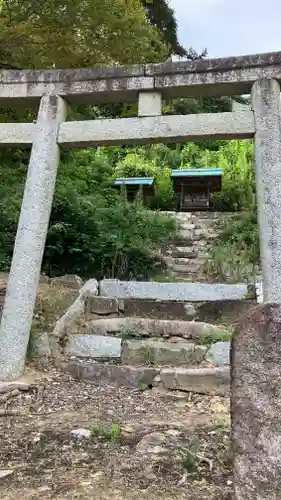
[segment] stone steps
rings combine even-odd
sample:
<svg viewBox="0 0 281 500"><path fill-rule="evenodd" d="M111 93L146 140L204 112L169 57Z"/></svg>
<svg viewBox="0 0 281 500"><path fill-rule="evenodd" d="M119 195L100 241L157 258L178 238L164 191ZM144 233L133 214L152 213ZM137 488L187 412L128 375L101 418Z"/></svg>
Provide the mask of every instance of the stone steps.
<svg viewBox="0 0 281 500"><path fill-rule="evenodd" d="M198 252L196 249L188 247L176 247L166 252L166 256L164 256L164 260L167 261L172 258L175 259L181 258L190 259L196 258L198 256ZM202 254L203 256L203 251Z"/></svg>
<svg viewBox="0 0 281 500"><path fill-rule="evenodd" d="M68 361L56 361L57 368L75 378L89 380L101 386L105 384L112 384L129 388L135 388L143 391L150 388L156 388L168 391L181 391L184 393L194 393L225 396L229 394L230 380L230 372L229 367L209 368L196 368L168 367L161 368L142 366L120 365L109 363L100 363L76 359Z"/></svg>
<svg viewBox="0 0 281 500"><path fill-rule="evenodd" d="M171 320L165 320L148 318L132 317L119 317L117 318L106 318L93 320L87 323L86 328L87 333L91 335L103 335L120 336L123 338L146 338L153 337L164 338L179 337L188 340L195 340L204 338L208 336L218 337L226 328L202 322L193 321Z"/></svg>
<svg viewBox="0 0 281 500"><path fill-rule="evenodd" d="M208 257L208 251L214 240L217 238L219 229L217 224L221 221L232 218L233 214L224 213L202 212L191 212L189 213L170 213L176 220L178 227L178 235L171 243L168 250L164 250L164 261L167 256L168 268L168 275L171 268L176 279L184 282L197 281L204 281L204 276L202 272L202 266ZM192 264L185 262L169 262L169 256L178 259L200 259L202 265Z"/></svg>
<svg viewBox="0 0 281 500"><path fill-rule="evenodd" d="M114 359L126 364L165 365L186 366L203 363L210 363L216 366L223 366L229 363L229 346L230 332L225 330L217 329L217 334L207 330L204 337L195 337L189 341L182 337L172 336L167 340L158 337L142 338L130 338L131 332L124 332L122 336L112 336L96 334L82 333L69 334L62 352L67 356L73 356L103 360Z"/></svg>
<svg viewBox="0 0 281 500"><path fill-rule="evenodd" d="M137 387L142 390L152 388L169 391L195 392L205 394L227 394L229 387L229 358L230 344L229 340L231 333L224 328L201 322L172 320L156 320L147 318L125 317L105 318L89 321L85 329L86 333L77 332L73 333L67 332L67 337L61 353L66 360L59 365L65 371L77 377L92 380L99 384L106 383L112 383L129 387Z"/></svg>
<svg viewBox="0 0 281 500"><path fill-rule="evenodd" d="M181 266L198 265L202 266L204 264L205 260L206 259L200 258L197 255L191 258L181 257L174 257L176 258L171 257L165 258L165 260L168 266L177 266L175 265Z"/></svg>
<svg viewBox="0 0 281 500"><path fill-rule="evenodd" d="M210 285L195 283L122 282L117 280L103 280L98 284L91 279L81 289L78 297L56 324L51 335L45 334L41 355L53 355L55 360L63 370L77 377L92 380L99 385L106 383L133 387L143 390L150 388L163 391L195 392L205 394L227 394L229 389L229 359L231 328L197 320L208 306L215 319L225 310L235 310L234 303L238 308L242 303L245 308L251 302L243 298L247 290L246 285ZM164 315L172 312L173 318L163 319ZM147 313L153 316L148 318Z"/></svg>
<svg viewBox="0 0 281 500"><path fill-rule="evenodd" d="M143 317L152 319L173 320L182 320L186 321L191 320L199 321L209 323L216 323L220 322L224 324L230 324L237 320L238 317L254 305L256 301L247 299L241 300L224 300L193 303L181 301L158 300L140 299L125 299L123 302L124 307L122 310L125 316ZM95 310L100 310L100 308Z"/></svg>
<svg viewBox="0 0 281 500"><path fill-rule="evenodd" d="M192 272L182 273L182 271L175 271L170 270L170 272L175 280L178 282L185 283L193 283L195 279L199 282L203 283L206 282L206 276L203 274L199 274L199 272L198 271Z"/></svg>
<svg viewBox="0 0 281 500"><path fill-rule="evenodd" d="M229 341L216 343L211 346L205 345L197 345L191 342L176 342L164 341L153 339L145 340L131 340L123 341L121 356L121 362L125 364L136 365L146 364L159 366L159 365L182 366L186 367L199 364L204 362L222 366L229 364Z"/></svg>
<svg viewBox="0 0 281 500"><path fill-rule="evenodd" d="M178 264L179 263L169 264L168 268L179 275L185 277L190 275L191 274L195 275L201 271L202 273L203 264L202 262L198 262L197 259L186 264L182 263Z"/></svg>

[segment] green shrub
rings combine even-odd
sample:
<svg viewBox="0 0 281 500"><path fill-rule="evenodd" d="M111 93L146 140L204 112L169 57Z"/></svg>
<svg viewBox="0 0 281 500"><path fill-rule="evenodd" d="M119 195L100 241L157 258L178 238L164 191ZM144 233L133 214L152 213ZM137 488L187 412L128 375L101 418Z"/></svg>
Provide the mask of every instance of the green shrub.
<svg viewBox="0 0 281 500"><path fill-rule="evenodd" d="M260 255L259 252L259 238L257 220L257 216L255 212L250 211L248 212L242 212L238 217L233 220L225 222L221 226L219 234L214 243L209 253L209 257L204 267L206 272L210 275L217 277L221 280L239 281L254 277L259 266Z"/></svg>
<svg viewBox="0 0 281 500"><path fill-rule="evenodd" d="M173 210L175 206L175 202L171 177L171 169L165 163L160 165L158 164L159 158L153 158L151 154L149 155L146 149L129 152L123 159L118 162L114 171L114 177L154 177L155 181L155 195L151 202L150 209Z"/></svg>
<svg viewBox="0 0 281 500"><path fill-rule="evenodd" d="M93 424L90 428L92 438L93 437L97 437L106 441L119 441L121 436L121 428L119 424L115 423L109 426L106 426L98 424Z"/></svg>
<svg viewBox="0 0 281 500"><path fill-rule="evenodd" d="M157 212L149 212L138 202L132 204L126 203L112 186L112 169L105 156L92 150L83 150L64 156L64 163L60 166L52 212L47 237L42 269L50 276L74 273L86 278L94 276L99 280L104 277L126 279L146 279L166 268L157 251L159 245L168 241L175 231L175 221ZM26 166L13 167L3 166L0 170L1 187L0 214L0 270L9 269L24 183Z"/></svg>

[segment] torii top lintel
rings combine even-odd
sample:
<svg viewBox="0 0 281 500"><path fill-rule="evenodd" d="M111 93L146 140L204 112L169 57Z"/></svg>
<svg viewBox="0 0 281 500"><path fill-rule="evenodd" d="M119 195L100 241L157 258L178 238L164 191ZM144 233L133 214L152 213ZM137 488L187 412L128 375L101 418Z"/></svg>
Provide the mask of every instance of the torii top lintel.
<svg viewBox="0 0 281 500"><path fill-rule="evenodd" d="M276 52L235 57L174 62L106 68L26 70L0 70L0 105L11 105L11 100L16 101L38 101L43 94L52 93L65 97L69 102L79 103L132 102L137 100L139 92L158 92L162 94L163 99L192 96L226 96L237 95L250 92L252 85L257 79L275 79L281 83L281 52Z"/></svg>

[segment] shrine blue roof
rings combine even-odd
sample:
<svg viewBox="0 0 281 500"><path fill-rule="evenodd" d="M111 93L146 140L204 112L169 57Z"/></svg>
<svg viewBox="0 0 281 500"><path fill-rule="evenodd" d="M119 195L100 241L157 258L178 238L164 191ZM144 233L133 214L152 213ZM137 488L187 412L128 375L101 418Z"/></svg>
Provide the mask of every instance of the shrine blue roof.
<svg viewBox="0 0 281 500"><path fill-rule="evenodd" d="M176 169L172 170L171 176L172 178L179 177L221 177L223 172L222 173L222 169L218 168L198 168L196 169Z"/></svg>
<svg viewBox="0 0 281 500"><path fill-rule="evenodd" d="M153 185L154 179L153 177L135 177L131 178L117 178L114 183L115 186L126 185L149 185L149 186Z"/></svg>

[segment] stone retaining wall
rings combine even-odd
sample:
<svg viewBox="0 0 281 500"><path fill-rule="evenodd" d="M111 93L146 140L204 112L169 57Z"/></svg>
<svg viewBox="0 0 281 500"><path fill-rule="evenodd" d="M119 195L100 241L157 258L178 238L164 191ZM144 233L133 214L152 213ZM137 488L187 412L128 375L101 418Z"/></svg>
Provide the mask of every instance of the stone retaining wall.
<svg viewBox="0 0 281 500"><path fill-rule="evenodd" d="M155 367L137 366L109 364L105 364L82 360L72 360L70 361L57 361L57 367L64 372L69 374L75 378L81 379L90 380L98 385L110 384L143 390L150 388L164 389L166 391L181 391L182 394L187 393L194 393L216 395L224 396L229 394L230 384L230 373L228 367L210 368L198 368L166 367L160 368Z"/></svg>
<svg viewBox="0 0 281 500"><path fill-rule="evenodd" d="M122 299L122 304L124 304L124 310L120 311L118 315L123 314L127 317L135 316L140 317L171 320L192 320L210 323L225 323L230 324L236 322L238 317L256 304L256 300L252 299L207 301L205 302L187 302L181 301L134 299Z"/></svg>

